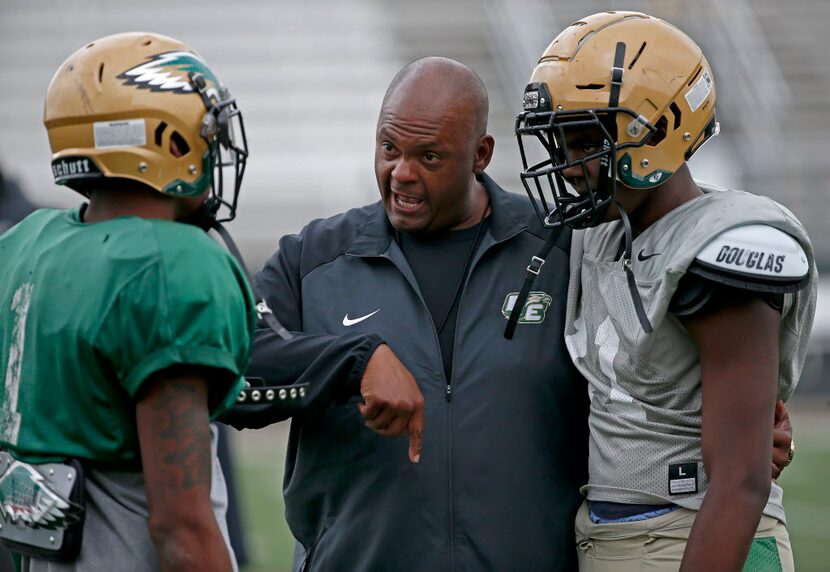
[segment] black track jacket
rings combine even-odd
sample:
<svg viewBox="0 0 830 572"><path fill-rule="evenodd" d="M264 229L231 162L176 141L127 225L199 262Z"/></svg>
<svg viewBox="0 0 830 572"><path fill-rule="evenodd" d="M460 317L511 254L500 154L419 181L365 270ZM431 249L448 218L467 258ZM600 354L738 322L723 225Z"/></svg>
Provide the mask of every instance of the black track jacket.
<svg viewBox="0 0 830 572"><path fill-rule="evenodd" d="M547 237L527 198L506 192L485 175L480 178L491 198L492 222L477 251L460 300L455 342L452 387L448 393L435 327L380 202L308 224L299 235L286 236L257 278L258 286L281 323L300 335L286 343L264 327L258 330L250 373L272 384L295 383L306 397L238 407L224 419L238 428L260 427L292 416L284 482L287 522L302 546L294 569L322 571L521 571L576 570L573 519L581 500L578 490L587 476L587 393L585 383L573 367L563 342L570 232L563 232L536 280L513 340L503 338L509 295L520 290L526 268ZM426 399L422 459L414 466L407 459L407 437L383 438L365 427L357 406L360 378L370 355L381 341L387 343L415 377Z"/></svg>

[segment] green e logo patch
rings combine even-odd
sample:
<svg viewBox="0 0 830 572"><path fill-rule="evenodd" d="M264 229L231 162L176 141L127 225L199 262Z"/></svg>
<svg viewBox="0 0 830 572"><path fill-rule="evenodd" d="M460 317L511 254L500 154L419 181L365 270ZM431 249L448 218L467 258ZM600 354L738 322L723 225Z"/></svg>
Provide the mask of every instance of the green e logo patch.
<svg viewBox="0 0 830 572"><path fill-rule="evenodd" d="M536 324L541 323L545 320L547 311L552 300L551 296L541 291L530 292L518 319L518 324ZM504 317L508 319L518 297L519 292L511 292L506 296L501 310Z"/></svg>

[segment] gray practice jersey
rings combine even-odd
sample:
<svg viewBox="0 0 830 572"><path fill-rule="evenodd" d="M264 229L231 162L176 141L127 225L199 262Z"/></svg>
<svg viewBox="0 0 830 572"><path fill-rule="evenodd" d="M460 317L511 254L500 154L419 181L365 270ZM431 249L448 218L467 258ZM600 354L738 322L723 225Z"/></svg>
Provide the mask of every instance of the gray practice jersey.
<svg viewBox="0 0 830 572"><path fill-rule="evenodd" d="M668 310L679 281L695 258L712 239L727 230L753 224L769 225L795 238L808 257L810 279L806 288L786 296L779 336L779 398L789 398L801 373L814 314L817 280L811 245L801 224L788 210L768 198L701 185L705 194L669 212L633 240L632 268L653 332L647 335L638 320L618 253L625 234L620 220L573 234L565 342L575 364L589 382L590 416L589 484L582 489L590 500L637 504L670 502L697 511L708 485L701 453L702 395L698 348L677 317ZM782 490L774 484L764 513L783 521Z"/></svg>

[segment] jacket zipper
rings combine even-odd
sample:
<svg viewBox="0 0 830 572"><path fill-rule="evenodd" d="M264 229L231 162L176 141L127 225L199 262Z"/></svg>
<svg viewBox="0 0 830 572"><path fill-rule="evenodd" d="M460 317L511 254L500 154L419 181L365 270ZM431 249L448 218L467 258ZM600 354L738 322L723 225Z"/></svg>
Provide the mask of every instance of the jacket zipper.
<svg viewBox="0 0 830 572"><path fill-rule="evenodd" d="M455 553L454 530L454 509L453 486L452 440L452 404L450 401L451 397L451 386L448 382L447 387L447 399L448 403L447 422L447 456L448 478L448 521L449 543L451 570L455 571Z"/></svg>
<svg viewBox="0 0 830 572"><path fill-rule="evenodd" d="M452 430L452 378L446 380L445 391L445 399L447 403L447 429L446 433L447 453L447 504L448 518L447 522L448 530L448 538L450 561L450 570L455 571L455 551L454 528L454 499L453 495ZM439 338L437 332L433 326L439 358L443 360ZM428 310L425 303L423 303L426 311Z"/></svg>
<svg viewBox="0 0 830 572"><path fill-rule="evenodd" d="M451 377L447 381L445 388L445 398L448 406L447 417L447 455L448 477L448 521L451 570L456 570L455 555L454 522L453 470L452 456L452 397L453 393L452 382L454 375L455 358L457 347L457 335L453 342L453 362L451 368ZM476 262L483 256L483 252L473 259L465 279L458 301L458 311L456 317L456 333L458 330L458 324L460 320L464 295Z"/></svg>
<svg viewBox="0 0 830 572"><path fill-rule="evenodd" d="M448 407L447 414L447 463L448 485L448 527L451 570L455 570L454 508L453 484L452 441L452 397L453 393L452 380L454 373L454 362L450 380L446 380L445 391L445 398ZM508 236L488 246L474 256L464 282L458 302L458 312L456 318L456 329L461 316L461 308L465 292L474 268L476 264L492 246L509 240L526 230L528 226L524 226ZM418 288L414 288L433 327L434 338L438 351L438 356L442 358L438 334L430 316L428 308ZM396 262L387 256L388 260L401 271ZM452 343L457 344L457 339Z"/></svg>
<svg viewBox="0 0 830 572"><path fill-rule="evenodd" d="M451 379L446 380L445 389L445 398L448 407L447 412L447 464L448 486L447 491L448 525L450 564L451 562L450 570L455 570L454 514L453 501L453 476L452 453L452 384ZM440 341L437 330L432 319L425 301L418 290L417 291L423 308L430 322L434 336L434 340L439 358L439 371L443 371L442 363L443 357L441 351ZM461 297L463 299L463 290Z"/></svg>

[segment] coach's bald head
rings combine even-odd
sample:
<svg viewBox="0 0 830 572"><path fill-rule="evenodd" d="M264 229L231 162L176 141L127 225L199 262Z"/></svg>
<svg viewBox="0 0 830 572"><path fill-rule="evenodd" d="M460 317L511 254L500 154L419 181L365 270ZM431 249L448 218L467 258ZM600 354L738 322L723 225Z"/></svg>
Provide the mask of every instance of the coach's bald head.
<svg viewBox="0 0 830 572"><path fill-rule="evenodd" d="M415 61L402 68L393 79L384 97L378 121L375 160L375 172L389 220L395 228L409 232L431 232L464 228L473 225L483 216L487 206L487 192L476 177L484 171L492 156L494 141L486 132L489 103L484 85L474 71L459 62L443 57L427 57Z"/></svg>
<svg viewBox="0 0 830 572"><path fill-rule="evenodd" d="M485 87L479 76L469 67L453 59L437 56L431 56L418 59L406 65L395 75L386 91L381 108L381 114L390 100L409 92L420 92L422 97L436 107L445 107L450 104L460 104L463 114L469 121L472 137L480 137L486 133L489 113L489 98Z"/></svg>

